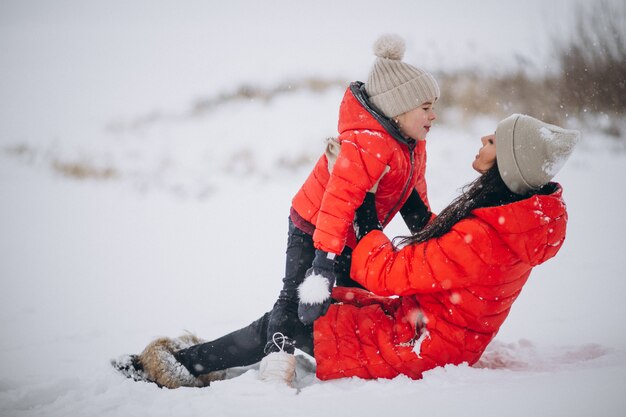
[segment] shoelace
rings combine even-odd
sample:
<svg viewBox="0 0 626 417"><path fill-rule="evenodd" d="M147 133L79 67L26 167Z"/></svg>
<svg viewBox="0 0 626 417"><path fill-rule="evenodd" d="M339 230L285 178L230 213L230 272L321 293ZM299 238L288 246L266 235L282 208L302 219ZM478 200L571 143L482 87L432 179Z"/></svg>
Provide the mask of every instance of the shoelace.
<svg viewBox="0 0 626 417"><path fill-rule="evenodd" d="M275 332L272 337L272 341L277 348L278 346L279 351L283 353L286 341L286 337L282 333L278 332ZM280 337L280 345L277 341L277 337Z"/></svg>
<svg viewBox="0 0 626 417"><path fill-rule="evenodd" d="M277 332L272 335L272 340L267 343L264 349L264 352L266 355L270 353L276 348L278 349L278 352L284 352L292 354L295 346L294 342L289 338L280 332Z"/></svg>

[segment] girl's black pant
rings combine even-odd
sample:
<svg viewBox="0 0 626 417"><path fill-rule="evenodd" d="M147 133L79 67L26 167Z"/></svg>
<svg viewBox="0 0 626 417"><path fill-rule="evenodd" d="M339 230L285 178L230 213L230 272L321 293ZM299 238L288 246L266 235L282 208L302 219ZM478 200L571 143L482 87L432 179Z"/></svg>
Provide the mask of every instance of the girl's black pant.
<svg viewBox="0 0 626 417"><path fill-rule="evenodd" d="M301 324L297 316L298 302L297 288L304 280L306 271L310 268L315 254L312 236L299 229L289 219L289 225L285 273L283 280L283 287L271 311L249 325L212 341L196 345L176 352L175 356L193 375L198 375L239 366L248 366L260 361L265 354L265 348L275 333L281 333L295 342L296 347L313 356L313 326ZM338 286L361 286L349 278L351 251L347 246L338 258L335 270Z"/></svg>

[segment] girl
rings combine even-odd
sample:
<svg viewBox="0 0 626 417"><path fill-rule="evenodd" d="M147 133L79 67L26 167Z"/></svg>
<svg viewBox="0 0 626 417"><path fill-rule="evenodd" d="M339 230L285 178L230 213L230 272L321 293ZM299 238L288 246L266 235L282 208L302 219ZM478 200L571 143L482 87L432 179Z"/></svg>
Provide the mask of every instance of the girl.
<svg viewBox="0 0 626 417"><path fill-rule="evenodd" d="M376 190L376 214L385 226L399 211L412 233L421 229L431 218L424 175L426 164L425 139L436 117L433 106L441 94L433 75L402 61L406 45L399 36L387 35L378 39L373 47L377 58L366 83L356 82L351 84L345 93L340 107L337 139L329 140L326 151L293 199L290 211L285 275L282 289L272 309L258 325L263 334L249 346L247 362L253 363L262 359L260 378L265 379L292 379L295 367L294 349L301 346L297 339L303 325L311 332L313 322L327 310L331 302L331 290L335 284L350 287L360 286L350 278L351 251L356 244L353 222L356 208L361 205L368 190ZM199 345L179 352L179 361L193 363L205 353ZM223 358L224 368L240 360ZM130 369L127 363L115 363L121 370Z"/></svg>
<svg viewBox="0 0 626 417"><path fill-rule="evenodd" d="M565 239L567 215L560 184L550 182L570 154L579 137L578 132L559 128L528 116L513 115L499 123L495 134L482 138L483 145L472 165L482 175L468 186L463 193L419 233L404 239L404 247L397 249L380 230L378 202L370 192L356 214L359 235L364 236L353 252L352 277L372 293L358 288L336 287L332 296L339 302L331 305L326 315L316 320L314 330L303 324L296 325L293 334L302 350L314 355L317 365L317 376L323 380L355 376L363 378L392 378L401 374L417 379L427 370L448 364L475 363L503 323L533 268L556 255ZM221 379L226 368L248 365L260 360L267 336L269 313L250 325L216 340L181 349L189 341L163 338L150 343L141 355L130 357L127 375L169 387L207 385L210 380ZM281 348L284 341L274 338L268 340Z"/></svg>
<svg viewBox="0 0 626 417"><path fill-rule="evenodd" d="M347 90L341 103L338 127L339 137L329 141L326 151L292 201L290 213L285 275L282 289L269 315L265 330L267 343L264 348L260 377L264 379L285 379L289 382L293 376L295 367L296 330L302 324L309 326L328 309L331 301L330 293L336 281L341 286L359 286L349 278L351 252L357 241L352 225L356 208L361 205L367 191L374 187L377 191L376 195L378 216L385 226L399 210L412 233L419 230L430 218L424 175L426 162L425 138L436 117L432 107L440 95L438 84L430 74L401 61L405 48L403 40L396 36L383 36L373 45L377 59L366 83L353 82ZM187 350L185 355L191 363L198 352Z"/></svg>

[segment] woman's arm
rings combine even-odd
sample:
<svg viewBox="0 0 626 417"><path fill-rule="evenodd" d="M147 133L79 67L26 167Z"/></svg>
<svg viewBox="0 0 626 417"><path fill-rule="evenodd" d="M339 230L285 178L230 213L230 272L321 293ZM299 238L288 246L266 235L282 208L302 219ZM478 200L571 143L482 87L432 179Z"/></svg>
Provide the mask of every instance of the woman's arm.
<svg viewBox="0 0 626 417"><path fill-rule="evenodd" d="M476 283L488 272L492 243L490 237L478 221L465 220L457 224L452 230L441 237L432 239L422 243L410 245L398 250L394 248L390 240L380 231L373 231L363 238L352 253L352 278L377 295L405 295L435 292L468 286Z"/></svg>

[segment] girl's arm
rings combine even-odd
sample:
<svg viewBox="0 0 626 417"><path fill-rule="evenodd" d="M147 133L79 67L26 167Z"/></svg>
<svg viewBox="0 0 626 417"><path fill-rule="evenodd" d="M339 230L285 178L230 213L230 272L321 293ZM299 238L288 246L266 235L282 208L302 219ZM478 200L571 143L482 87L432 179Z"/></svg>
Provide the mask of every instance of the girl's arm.
<svg viewBox="0 0 626 417"><path fill-rule="evenodd" d="M313 236L315 247L326 252L340 254L344 248L348 231L352 224L356 210L363 202L367 191L371 189L385 171L389 156L388 147L376 137L359 137L346 138L341 143L341 149L334 164L321 204L320 211L316 223L316 229Z"/></svg>
<svg viewBox="0 0 626 417"><path fill-rule="evenodd" d="M424 203L417 190L418 189L413 189L407 200L400 210L400 212L407 226L412 234L414 234L421 230L430 221L432 214L428 206Z"/></svg>

